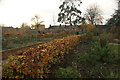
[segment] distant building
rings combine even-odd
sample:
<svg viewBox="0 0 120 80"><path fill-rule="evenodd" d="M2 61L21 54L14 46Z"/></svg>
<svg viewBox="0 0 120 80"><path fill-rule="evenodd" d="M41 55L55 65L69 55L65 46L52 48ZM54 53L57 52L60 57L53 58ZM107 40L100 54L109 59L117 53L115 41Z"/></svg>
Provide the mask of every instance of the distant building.
<svg viewBox="0 0 120 80"><path fill-rule="evenodd" d="M31 26L33 30L34 29L42 31L45 30L45 25L43 24L41 24L37 27L34 25Z"/></svg>
<svg viewBox="0 0 120 80"><path fill-rule="evenodd" d="M40 25L39 25L38 29L42 31L45 30L45 26L46 25L42 24Z"/></svg>
<svg viewBox="0 0 120 80"><path fill-rule="evenodd" d="M67 31L73 31L77 32L81 30L81 26L79 25L75 26L65 25L53 25L48 28L50 32L54 33L58 32L62 30Z"/></svg>
<svg viewBox="0 0 120 80"><path fill-rule="evenodd" d="M40 26L36 29L31 29L27 27L28 28L23 27L25 28L20 28L6 27L2 27L2 35L5 37L13 37L11 36L16 37L14 36L18 37L29 36L29 37L33 35L36 35L40 33L40 34L44 33L45 29L45 25L38 25Z"/></svg>
<svg viewBox="0 0 120 80"><path fill-rule="evenodd" d="M7 27L2 27L2 35L5 36L17 36L15 35L19 36L23 34L23 31L21 30L18 29L20 28Z"/></svg>
<svg viewBox="0 0 120 80"><path fill-rule="evenodd" d="M105 31L109 29L110 27L107 25L96 25L97 26L95 27L101 31Z"/></svg>

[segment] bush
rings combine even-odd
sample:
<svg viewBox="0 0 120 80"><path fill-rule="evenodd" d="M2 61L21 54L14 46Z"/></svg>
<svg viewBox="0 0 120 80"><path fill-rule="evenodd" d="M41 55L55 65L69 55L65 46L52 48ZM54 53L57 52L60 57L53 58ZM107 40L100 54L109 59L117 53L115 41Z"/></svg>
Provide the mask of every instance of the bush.
<svg viewBox="0 0 120 80"><path fill-rule="evenodd" d="M94 27L95 29L94 25L90 24L87 24L87 25L86 29L87 33L91 33L92 30L93 32Z"/></svg>
<svg viewBox="0 0 120 80"><path fill-rule="evenodd" d="M13 37L15 38L12 38L13 43L19 43L20 39L17 37Z"/></svg>
<svg viewBox="0 0 120 80"><path fill-rule="evenodd" d="M66 68L59 68L58 71L58 77L61 78L81 78L81 74L79 73L75 67L68 67Z"/></svg>
<svg viewBox="0 0 120 80"><path fill-rule="evenodd" d="M101 41L97 41L92 44L92 46L91 50L89 54L89 59L93 61L101 62L105 63L103 62L107 62L105 61L109 58L108 57L111 53L111 48L108 44L108 42L105 43L104 40L99 40Z"/></svg>
<svg viewBox="0 0 120 80"><path fill-rule="evenodd" d="M120 78L120 73L114 74L116 73L110 72L110 75L106 77L109 78L117 78L115 79Z"/></svg>
<svg viewBox="0 0 120 80"><path fill-rule="evenodd" d="M112 40L114 38L110 35L113 35L109 33L103 33L98 36L92 36L91 38L89 37L90 38L89 41L91 39L92 40L91 43L91 49L88 54L87 52L83 57L85 57L86 60L91 63L95 65L96 63L100 62L105 63L103 62L108 62L109 63L114 62L119 60L119 57L116 56L119 56L118 52L114 52L119 50L115 50L118 48L113 48L113 46L109 44Z"/></svg>
<svg viewBox="0 0 120 80"><path fill-rule="evenodd" d="M96 40L96 38L91 42L90 51L87 52L83 54L80 53L80 54L75 55L76 63L77 61L80 66L80 68L84 70L84 73L86 73L86 76L90 78L99 78L97 77L102 78L119 78L120 72L120 67L119 69L120 63L119 65L120 61L120 55L119 51L120 49L120 45L113 45L109 44L108 38L107 40L106 38L108 37L105 37L101 36L103 37L98 36Z"/></svg>
<svg viewBox="0 0 120 80"><path fill-rule="evenodd" d="M114 40L114 37L112 33L103 33L98 36L93 36L92 39L93 42L90 43L92 43L91 46L92 44L91 50L89 54L89 58L90 56L92 60L95 61L106 62L110 62L108 63L114 62L118 60L118 57L116 56L119 56L119 53L114 51L119 51L115 49L117 49L117 47L115 48L111 45L108 43L112 42L113 38ZM113 59L115 60L112 60Z"/></svg>

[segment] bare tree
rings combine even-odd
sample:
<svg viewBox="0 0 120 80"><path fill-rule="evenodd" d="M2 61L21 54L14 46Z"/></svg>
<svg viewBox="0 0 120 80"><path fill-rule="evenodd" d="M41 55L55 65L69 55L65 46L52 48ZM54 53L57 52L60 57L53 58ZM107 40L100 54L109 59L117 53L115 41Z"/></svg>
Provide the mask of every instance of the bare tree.
<svg viewBox="0 0 120 80"><path fill-rule="evenodd" d="M36 15L30 20L33 21L36 29L38 29L40 24L44 22L45 21L41 21L39 16L37 15Z"/></svg>
<svg viewBox="0 0 120 80"><path fill-rule="evenodd" d="M87 21L88 22L94 25L98 24L102 24L103 16L102 17L102 12L98 5L93 5L89 6L86 10L86 14L85 12L84 16Z"/></svg>

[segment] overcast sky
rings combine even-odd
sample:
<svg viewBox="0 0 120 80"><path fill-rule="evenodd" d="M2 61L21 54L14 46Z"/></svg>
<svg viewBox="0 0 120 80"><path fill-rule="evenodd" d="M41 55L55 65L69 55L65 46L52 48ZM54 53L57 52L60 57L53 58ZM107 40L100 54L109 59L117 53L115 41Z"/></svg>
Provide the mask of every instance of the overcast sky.
<svg viewBox="0 0 120 80"><path fill-rule="evenodd" d="M57 16L60 10L59 9L59 5L62 3L61 0L0 0L0 24L5 24L5 26L7 26L20 27L20 26L23 22L27 22L30 26L31 22L31 18L35 15L37 14L37 15L41 16L41 20L46 22L43 23L46 25L47 28L50 24L58 24L57 21ZM115 9L117 9L117 4L116 0L82 0L82 3L80 9L82 12L83 15L84 13L86 8L90 5L95 4L99 5L102 11L103 11L104 21L105 23L106 19L110 18L110 17L114 12Z"/></svg>

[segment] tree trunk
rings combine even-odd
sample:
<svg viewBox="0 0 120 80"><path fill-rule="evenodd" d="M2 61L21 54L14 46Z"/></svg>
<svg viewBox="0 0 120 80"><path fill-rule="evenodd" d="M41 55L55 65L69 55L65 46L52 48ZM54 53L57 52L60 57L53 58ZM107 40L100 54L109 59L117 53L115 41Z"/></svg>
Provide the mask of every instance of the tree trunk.
<svg viewBox="0 0 120 80"><path fill-rule="evenodd" d="M70 17L70 26L72 26L71 15Z"/></svg>

